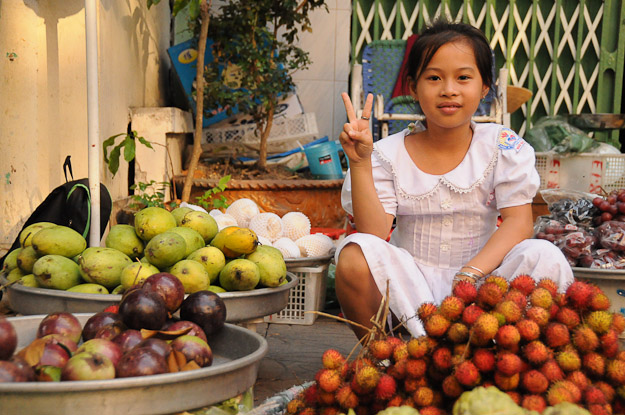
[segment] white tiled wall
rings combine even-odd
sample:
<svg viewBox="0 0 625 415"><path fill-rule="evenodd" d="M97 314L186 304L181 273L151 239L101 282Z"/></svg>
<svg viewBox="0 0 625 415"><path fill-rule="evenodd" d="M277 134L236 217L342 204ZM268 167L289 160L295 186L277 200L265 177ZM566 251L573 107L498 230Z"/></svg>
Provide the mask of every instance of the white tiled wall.
<svg viewBox="0 0 625 415"><path fill-rule="evenodd" d="M328 12L324 10L317 10L311 15L312 33L306 32L301 35L299 45L304 50L310 53L311 64L308 70L298 72L293 76L297 86L297 93L305 112L315 112L320 136L326 135L331 139L337 139L339 134L346 119L344 107L339 93L348 90L348 84L350 64L350 44L351 0L327 0Z"/></svg>

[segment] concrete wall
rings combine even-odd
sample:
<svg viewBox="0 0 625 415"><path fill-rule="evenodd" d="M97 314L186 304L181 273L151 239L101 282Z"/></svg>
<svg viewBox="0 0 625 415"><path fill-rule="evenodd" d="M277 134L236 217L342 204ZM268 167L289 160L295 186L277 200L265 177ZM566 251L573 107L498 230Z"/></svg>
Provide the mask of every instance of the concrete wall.
<svg viewBox="0 0 625 415"><path fill-rule="evenodd" d="M0 172L0 248L6 248L13 242L23 223L52 189L64 182L62 166L66 156L70 154L75 179L88 177L88 154L85 19L83 0L44 1L30 0L1 0L0 5ZM165 105L169 61L166 52L169 42L170 15L168 1L148 10L144 0L98 0L100 141L127 129L130 107L152 107ZM119 173L113 178L102 163L100 176L115 200L127 196L127 164L123 161Z"/></svg>

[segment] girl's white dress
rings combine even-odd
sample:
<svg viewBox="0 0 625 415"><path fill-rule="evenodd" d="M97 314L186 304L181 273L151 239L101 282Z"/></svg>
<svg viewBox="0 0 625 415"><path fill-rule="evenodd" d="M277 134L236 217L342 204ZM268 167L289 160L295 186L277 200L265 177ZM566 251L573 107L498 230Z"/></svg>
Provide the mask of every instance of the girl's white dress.
<svg viewBox="0 0 625 415"><path fill-rule="evenodd" d="M339 244L335 257L337 261L341 250L347 243L356 243L361 247L380 292L384 294L389 280L389 301L391 311L404 322L413 337L424 334L424 329L415 312L423 301L438 303L451 293L452 280L456 272L479 252L496 229L499 209L531 203L539 187L540 179L535 168L534 149L513 131L498 124L486 123L472 123L473 138L466 156L458 166L444 175L433 175L422 172L414 163L405 148L404 139L411 131L405 130L376 142L372 155L373 176L378 196L386 212L396 217L396 226L389 243L371 234L355 233L347 237ZM527 274L536 279L549 278L557 282L562 291L573 281L572 269L559 249L553 244L545 240L529 239L518 244L507 254L502 263L492 274L511 279L520 274ZM351 198L351 180L348 172L342 191L342 205L348 213L353 214ZM417 129L425 128L419 123Z"/></svg>

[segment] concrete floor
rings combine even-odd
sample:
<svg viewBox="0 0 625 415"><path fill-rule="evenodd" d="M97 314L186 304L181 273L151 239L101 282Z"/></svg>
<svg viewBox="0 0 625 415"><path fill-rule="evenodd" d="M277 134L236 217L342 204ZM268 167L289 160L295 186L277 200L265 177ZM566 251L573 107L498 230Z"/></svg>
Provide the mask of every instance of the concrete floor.
<svg viewBox="0 0 625 415"><path fill-rule="evenodd" d="M265 337L268 343L268 354L261 360L257 381L254 387L254 395L255 405L262 403L265 399L291 387L313 380L316 372L322 368L321 357L325 350L333 348L347 356L357 345L356 353L359 349L356 337L346 324L330 317L320 316L312 325L269 324L263 323L256 326L256 332ZM337 310L326 310L331 314L337 314Z"/></svg>

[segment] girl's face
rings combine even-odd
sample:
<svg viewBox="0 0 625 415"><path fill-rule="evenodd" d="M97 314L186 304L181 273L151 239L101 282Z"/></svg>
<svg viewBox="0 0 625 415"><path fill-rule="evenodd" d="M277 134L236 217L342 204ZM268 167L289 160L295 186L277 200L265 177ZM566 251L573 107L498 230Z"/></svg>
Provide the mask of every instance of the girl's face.
<svg viewBox="0 0 625 415"><path fill-rule="evenodd" d="M453 128L469 123L478 106L480 101L488 92L488 86L484 85L476 63L474 52L470 44L465 40L460 39L445 44L438 49L415 83L411 83L411 94L419 102L427 121L428 127L436 125L442 128Z"/></svg>

